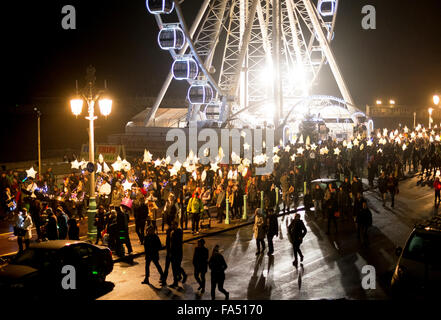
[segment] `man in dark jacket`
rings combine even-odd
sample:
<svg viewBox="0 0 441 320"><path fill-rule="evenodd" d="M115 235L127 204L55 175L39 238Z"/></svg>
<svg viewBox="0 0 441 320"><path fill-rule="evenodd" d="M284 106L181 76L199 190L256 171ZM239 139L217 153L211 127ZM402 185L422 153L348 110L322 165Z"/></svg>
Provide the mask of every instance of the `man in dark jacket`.
<svg viewBox="0 0 441 320"><path fill-rule="evenodd" d="M97 212L95 216L95 225L97 229L97 235L95 244L98 244L99 240L101 239L102 242L102 236L101 236L103 229L104 231L105 225L106 213L103 205L100 205Z"/></svg>
<svg viewBox="0 0 441 320"><path fill-rule="evenodd" d="M379 192L380 192L383 203L383 207L385 207L386 203L387 184L387 180L384 171L382 171L377 183L378 185Z"/></svg>
<svg viewBox="0 0 441 320"><path fill-rule="evenodd" d="M128 226L129 216L128 212L125 211L127 210L124 206L116 207L117 215L117 225L118 233L119 233L117 237L117 251L119 256L124 256L123 245L126 244L128 252L128 254L132 254L132 249L131 242L129 237L129 233Z"/></svg>
<svg viewBox="0 0 441 320"><path fill-rule="evenodd" d="M181 228L179 228L176 222L173 222L170 231L167 235L166 245L167 247L167 255L171 264L172 268L173 275L174 281L171 287L176 287L181 279L183 284L186 283L187 275L181 266L183 255L183 232Z"/></svg>
<svg viewBox="0 0 441 320"><path fill-rule="evenodd" d="M289 234L290 238L290 242L291 242L293 246L294 256L295 260L293 261L293 265L297 267L298 261L298 254L300 257L300 259L302 263L304 257L300 249L300 246L303 240L303 239L307 232L307 230L303 222L300 218L300 214L295 214L295 217L288 227Z"/></svg>
<svg viewBox="0 0 441 320"><path fill-rule="evenodd" d="M205 275L207 271L208 267L208 255L209 257L208 249L204 245L206 240L202 239L198 239L198 245L195 249L193 257L194 276L200 287L196 290L201 290L200 292L202 295L205 291Z"/></svg>
<svg viewBox="0 0 441 320"><path fill-rule="evenodd" d="M62 240L66 239L68 231L68 224L67 226L68 217L64 211L63 211L62 207L58 207L56 210L57 216L57 220L59 236L59 239Z"/></svg>
<svg viewBox="0 0 441 320"><path fill-rule="evenodd" d="M143 244L144 240L144 232L147 219L148 211L148 207L145 201L144 197L140 191L138 191L137 197L135 201L134 202L134 209L133 207L135 222L135 230L138 236L141 245Z"/></svg>
<svg viewBox="0 0 441 320"><path fill-rule="evenodd" d="M362 240L366 245L368 242L368 234L367 236L368 229L372 224L372 214L368 207L367 208L367 203L365 199L363 199L362 202L362 208L358 213L356 218L358 239L361 240L361 235L363 236L363 240Z"/></svg>
<svg viewBox="0 0 441 320"><path fill-rule="evenodd" d="M215 296L216 286L218 287L219 291L225 295L225 300L229 300L229 293L223 287L225 279L225 270L227 269L227 265L223 256L219 252L219 247L217 244L214 248L208 264L211 270L211 294L212 300L215 300Z"/></svg>
<svg viewBox="0 0 441 320"><path fill-rule="evenodd" d="M145 276L143 284L150 284L149 279L150 272L149 274L150 263L153 262L157 269L160 276L160 281L162 286L166 285L165 284L164 274L162 269L159 263L159 251L162 247L159 237L155 234L153 226L148 226L147 233L144 239L145 258L146 262L145 267Z"/></svg>
<svg viewBox="0 0 441 320"><path fill-rule="evenodd" d="M387 188L391 196L391 207L394 208L394 202L395 196L398 192L398 180L396 177L395 178L391 172L387 181Z"/></svg>
<svg viewBox="0 0 441 320"><path fill-rule="evenodd" d="M269 256L273 254L274 253L273 238L273 237L278 235L278 223L277 216L274 211L273 209L269 209L267 219L268 219L267 223L268 229L267 235L268 247L268 251L267 255Z"/></svg>

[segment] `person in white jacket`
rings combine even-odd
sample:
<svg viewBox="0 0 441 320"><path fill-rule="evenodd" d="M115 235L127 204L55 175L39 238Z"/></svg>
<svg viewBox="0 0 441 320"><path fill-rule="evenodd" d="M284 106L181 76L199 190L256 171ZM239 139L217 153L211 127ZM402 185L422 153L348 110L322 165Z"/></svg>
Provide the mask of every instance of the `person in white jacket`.
<svg viewBox="0 0 441 320"><path fill-rule="evenodd" d="M30 240L32 237L32 232L31 230L33 225L32 220L32 219L26 208L22 208L22 211L18 214L16 223L16 227L18 228L17 240L19 248L19 253L23 252L23 239L25 244L26 249L28 249L30 244Z"/></svg>

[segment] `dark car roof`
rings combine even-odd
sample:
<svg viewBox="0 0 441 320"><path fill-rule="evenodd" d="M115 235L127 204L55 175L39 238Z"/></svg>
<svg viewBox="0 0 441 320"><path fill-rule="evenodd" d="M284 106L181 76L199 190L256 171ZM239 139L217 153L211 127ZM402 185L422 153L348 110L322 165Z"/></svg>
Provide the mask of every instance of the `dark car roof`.
<svg viewBox="0 0 441 320"><path fill-rule="evenodd" d="M30 248L35 249L44 249L55 250L60 249L66 246L77 244L88 244L88 243L84 241L72 240L48 240L50 241L45 241L38 243L34 243L30 244Z"/></svg>
<svg viewBox="0 0 441 320"><path fill-rule="evenodd" d="M25 276L33 273L38 272L38 270L29 266L23 265L16 265L10 264L2 268L0 268L0 279L18 279Z"/></svg>
<svg viewBox="0 0 441 320"><path fill-rule="evenodd" d="M423 231L439 233L441 232L441 216L435 216L430 219L423 222L415 225L415 229L418 231Z"/></svg>

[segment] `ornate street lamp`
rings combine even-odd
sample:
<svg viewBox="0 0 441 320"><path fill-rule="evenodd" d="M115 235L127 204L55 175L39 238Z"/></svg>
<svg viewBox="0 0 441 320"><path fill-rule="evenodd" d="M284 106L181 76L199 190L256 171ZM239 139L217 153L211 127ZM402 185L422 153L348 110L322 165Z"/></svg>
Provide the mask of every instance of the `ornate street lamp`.
<svg viewBox="0 0 441 320"><path fill-rule="evenodd" d="M99 90L97 94L94 95L95 73L96 69L92 66L87 67L87 73L86 77L87 85L81 95L77 93L77 97L71 100L70 103L72 113L76 116L80 115L82 111L83 103L85 101L88 107L88 115L86 118L89 122L89 162L94 164L95 160L94 149L94 122L97 118L94 113L94 107L97 100L98 102L101 114L106 117L111 113L112 100L105 96L105 90ZM94 167L90 175L89 203L88 214L88 237L91 241L96 238L96 228L94 225L95 216L97 209L96 210L95 169Z"/></svg>

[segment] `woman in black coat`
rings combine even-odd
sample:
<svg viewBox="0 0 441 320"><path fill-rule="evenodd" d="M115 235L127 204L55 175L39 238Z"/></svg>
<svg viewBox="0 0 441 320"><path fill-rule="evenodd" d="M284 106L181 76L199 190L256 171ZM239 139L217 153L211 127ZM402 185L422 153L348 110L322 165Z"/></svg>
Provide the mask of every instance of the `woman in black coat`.
<svg viewBox="0 0 441 320"><path fill-rule="evenodd" d="M67 223L68 223L68 236L69 240L79 240L79 227L78 223L76 219L73 215L71 215Z"/></svg>
<svg viewBox="0 0 441 320"><path fill-rule="evenodd" d="M212 255L209 261L209 266L211 270L211 294L212 300L215 300L215 296L216 286L218 286L219 291L225 295L225 299L228 300L229 298L229 293L223 287L225 279L225 270L227 269L227 265L225 261L223 256L219 252L219 247L220 246L216 245L213 250Z"/></svg>
<svg viewBox="0 0 441 320"><path fill-rule="evenodd" d="M145 278L142 284L150 284L149 279L150 272L149 274L150 263L153 262L157 269L160 275L160 279L161 285L165 285L164 273L159 263L159 250L161 250L162 246L160 239L154 231L154 227L151 225L147 228L147 233L144 239L145 258L146 262L145 267Z"/></svg>
<svg viewBox="0 0 441 320"><path fill-rule="evenodd" d="M48 240L57 240L58 238L58 224L57 219L51 208L48 208L47 211L48 218L47 227L47 236Z"/></svg>
<svg viewBox="0 0 441 320"><path fill-rule="evenodd" d="M268 229L267 235L268 247L268 255L272 255L274 251L273 242L273 237L278 235L278 223L277 216L272 208L268 210L268 215L267 219L268 219L267 223Z"/></svg>
<svg viewBox="0 0 441 320"><path fill-rule="evenodd" d="M202 290L200 292L202 295L205 291L205 275L207 271L208 267L208 255L209 257L208 249L204 245L206 240L202 239L198 239L198 245L195 249L193 258L194 272L194 276L199 285L198 290Z"/></svg>

